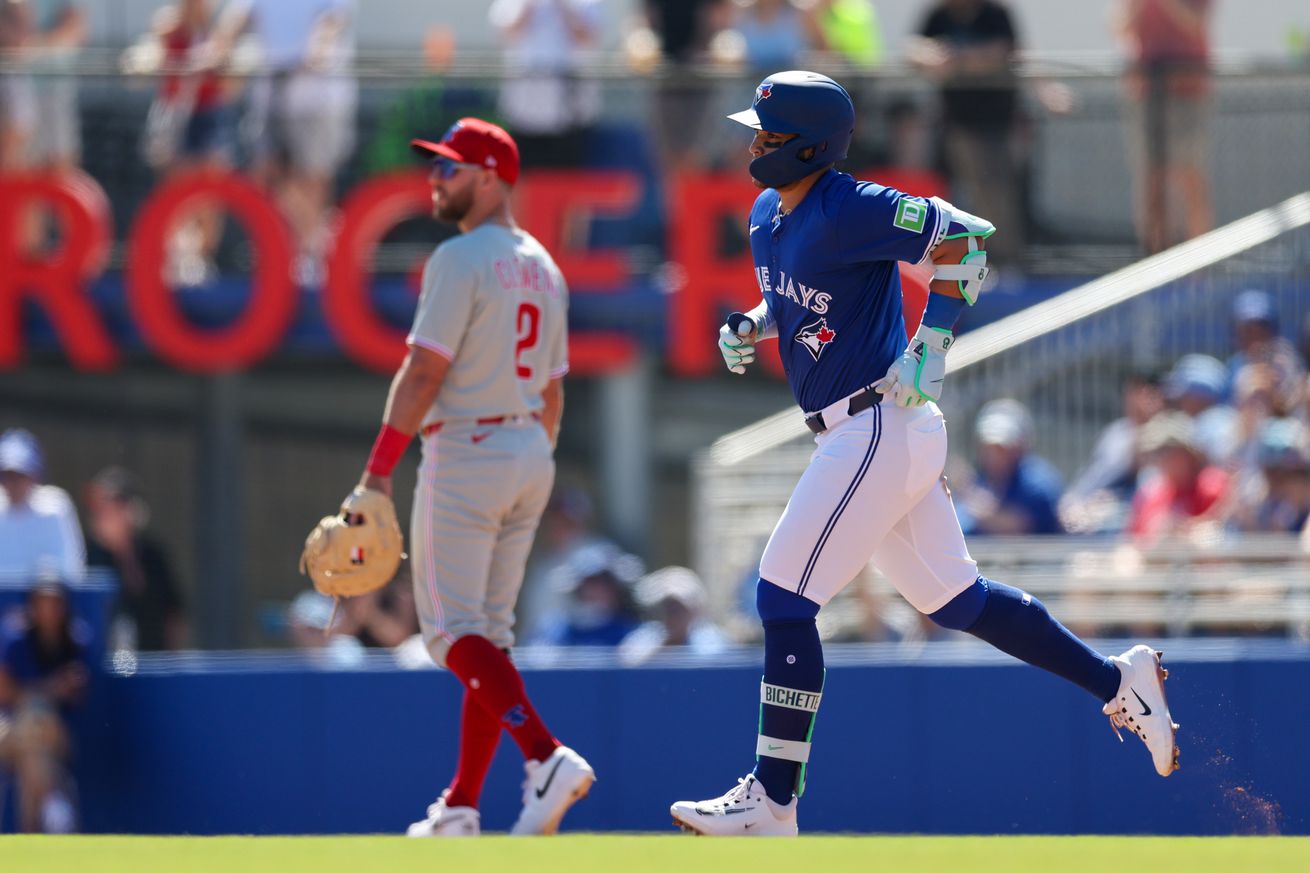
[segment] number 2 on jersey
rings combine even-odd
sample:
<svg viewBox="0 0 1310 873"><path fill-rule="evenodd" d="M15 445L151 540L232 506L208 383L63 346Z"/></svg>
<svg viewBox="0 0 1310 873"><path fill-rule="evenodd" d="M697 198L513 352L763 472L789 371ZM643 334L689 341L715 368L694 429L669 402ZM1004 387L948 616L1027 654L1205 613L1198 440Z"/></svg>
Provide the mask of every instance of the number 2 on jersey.
<svg viewBox="0 0 1310 873"><path fill-rule="evenodd" d="M539 340L540 330L541 310L537 304L529 302L522 302L518 310L516 320L518 339L516 346L516 372L519 379L530 380L533 376L533 368L523 361L523 354L534 349Z"/></svg>

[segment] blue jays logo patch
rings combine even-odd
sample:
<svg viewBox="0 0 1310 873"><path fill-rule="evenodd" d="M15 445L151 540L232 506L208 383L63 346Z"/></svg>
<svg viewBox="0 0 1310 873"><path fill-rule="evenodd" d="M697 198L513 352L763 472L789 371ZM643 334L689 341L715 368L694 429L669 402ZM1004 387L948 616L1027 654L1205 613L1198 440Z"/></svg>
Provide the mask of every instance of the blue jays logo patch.
<svg viewBox="0 0 1310 873"><path fill-rule="evenodd" d="M757 87L754 103L756 106L762 101L770 97L773 85L770 83L764 83Z"/></svg>
<svg viewBox="0 0 1310 873"><path fill-rule="evenodd" d="M836 334L827 324L826 318L821 318L816 321L802 327L795 336L795 340L803 345L817 362L826 347L835 340Z"/></svg>

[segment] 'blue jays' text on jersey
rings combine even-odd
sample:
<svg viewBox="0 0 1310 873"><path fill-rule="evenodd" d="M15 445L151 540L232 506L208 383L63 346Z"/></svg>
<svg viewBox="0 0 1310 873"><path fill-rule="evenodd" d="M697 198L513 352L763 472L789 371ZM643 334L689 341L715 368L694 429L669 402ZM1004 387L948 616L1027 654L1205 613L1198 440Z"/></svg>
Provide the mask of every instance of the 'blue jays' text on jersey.
<svg viewBox="0 0 1310 873"><path fill-rule="evenodd" d="M804 412L814 412L882 378L907 345L897 261L920 262L938 241L939 210L931 202L829 169L790 214L778 216L779 193L771 189L759 194L750 215L750 241L757 279L762 295L778 325L779 353L796 400Z"/></svg>

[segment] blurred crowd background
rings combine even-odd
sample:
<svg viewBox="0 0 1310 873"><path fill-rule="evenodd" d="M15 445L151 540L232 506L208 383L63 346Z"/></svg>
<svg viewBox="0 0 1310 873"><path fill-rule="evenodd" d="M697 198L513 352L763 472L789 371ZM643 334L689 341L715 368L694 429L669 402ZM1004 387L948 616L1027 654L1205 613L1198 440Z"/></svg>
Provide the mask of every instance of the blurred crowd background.
<svg viewBox="0 0 1310 873"><path fill-rule="evenodd" d="M695 294L720 316L754 294L749 268L734 261L736 291L704 292L706 278L680 256L678 231L702 205L679 180L729 185L741 207L711 222L710 256L740 259L750 197L745 139L721 116L745 104L762 75L785 68L819 69L849 86L860 125L847 168L924 195L939 194L996 222L994 285L963 324L971 332L1310 188L1310 9L1296 0L1123 0L1089 4L1065 0L368 0L8 0L0 5L0 180L85 173L103 193L114 232L103 266L81 286L121 356L93 373L69 360L66 332L18 281L4 285L13 322L0 379L0 570L6 599L0 701L0 759L27 771L22 827L71 828L59 781L67 743L57 717L75 704L100 651L129 672L139 653L192 648L299 647L337 667L363 663L369 649L389 649L404 667L425 664L406 571L379 595L349 600L337 616L295 571L303 535L355 482L382 407L388 375L350 359L322 313L347 196L371 180L419 172L406 146L411 135L437 136L463 114L497 119L518 138L527 178L553 181L555 246L616 259L573 280L572 331L620 343L576 356L559 452L560 476L528 569L518 631L524 645L609 647L620 664L643 664L671 649L699 657L752 641L750 561L716 562L695 470L714 441L791 403L785 383L766 371L740 378L677 357L685 344L712 346L714 329L696 334L678 301ZM1064 407L992 380L948 412L955 438L948 482L976 553L1005 565L1044 561L1033 586L1082 586L1068 601L1084 630L1306 635L1306 615L1259 612L1207 623L1172 623L1168 572L1189 552L1219 543L1236 548L1242 576L1256 566L1305 579L1301 541L1310 537L1310 249L1303 234L1254 266L1240 264L1132 312L1104 341L1124 347L1057 383ZM159 264L131 264L131 238L152 195L171 182L231 172L255 185L286 224L299 311L279 347L254 365L195 373L160 360L133 312L130 270L157 273L194 323L221 330L248 300L257 241L215 201L191 201L168 226ZM372 303L393 327L412 314L416 265L448 231L412 212L396 216L365 264ZM829 639L919 644L935 634L868 575L826 619ZM58 254L66 238L59 210L6 200L1 269L13 276ZM569 192L621 173L627 193L569 208ZM1115 612L1113 578L1141 581L1137 613ZM1284 595L1300 583L1263 576L1258 593ZM757 555L768 526L741 534ZM1047 367L1057 347L1016 366ZM407 515L410 487L400 476L398 506Z"/></svg>

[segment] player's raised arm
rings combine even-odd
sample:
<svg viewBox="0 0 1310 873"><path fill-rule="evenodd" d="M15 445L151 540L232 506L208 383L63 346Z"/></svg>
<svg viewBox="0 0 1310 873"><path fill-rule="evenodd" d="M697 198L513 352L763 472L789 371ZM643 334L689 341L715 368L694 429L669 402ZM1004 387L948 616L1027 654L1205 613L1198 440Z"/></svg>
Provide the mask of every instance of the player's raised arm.
<svg viewBox="0 0 1310 873"><path fill-rule="evenodd" d="M941 198L935 197L930 199L938 209L941 238L928 253L935 269L927 304L919 327L906 350L875 385L875 390L890 397L897 406L909 408L940 400L945 371L945 355L954 341L953 330L964 307L976 302L989 271L984 243L996 230L990 222L959 209Z"/></svg>

